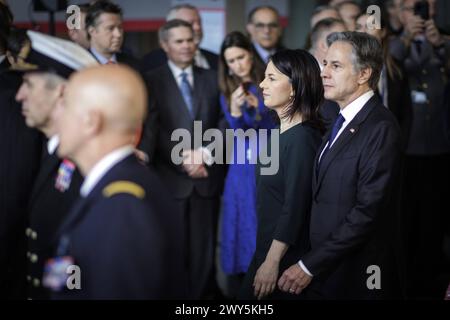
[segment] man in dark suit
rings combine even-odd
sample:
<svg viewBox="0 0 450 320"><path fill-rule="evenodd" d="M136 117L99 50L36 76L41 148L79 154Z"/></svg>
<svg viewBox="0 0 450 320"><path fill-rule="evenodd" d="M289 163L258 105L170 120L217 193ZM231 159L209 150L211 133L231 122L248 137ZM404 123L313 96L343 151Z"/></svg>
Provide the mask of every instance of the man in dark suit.
<svg viewBox="0 0 450 320"><path fill-rule="evenodd" d="M256 53L257 53L256 58L259 58L262 63L266 65L273 54L283 49L283 47L280 43L282 34L282 28L280 22L279 12L272 6L258 6L249 13L246 29L250 36Z"/></svg>
<svg viewBox="0 0 450 320"><path fill-rule="evenodd" d="M21 83L20 75L9 71L10 65L5 55L7 44L6 40L12 23L12 15L8 7L0 2L0 147L0 237L0 299L25 299L25 259L26 245L24 236L26 220L27 205L33 183L38 172L41 152L41 136L38 132L27 127L21 114L20 107L14 99L15 94Z"/></svg>
<svg viewBox="0 0 450 320"><path fill-rule="evenodd" d="M134 57L121 51L123 43L124 37L122 14L122 9L117 5L108 1L101 0L94 3L88 7L85 21L88 38L90 42L90 47L89 51L93 54L100 64L112 64L121 63L126 64L136 70L139 70L139 63Z"/></svg>
<svg viewBox="0 0 450 320"><path fill-rule="evenodd" d="M203 37L203 32L201 18L199 13L196 7L189 4L180 4L172 7L169 12L166 18L166 21L177 19L183 20L191 24L194 32L194 40L197 46L195 54L195 66L203 68L217 70L218 66L218 55L210 51L200 48L200 44ZM167 56L165 52L161 47L152 51L143 57L141 63L141 69L144 73L167 63Z"/></svg>
<svg viewBox="0 0 450 320"><path fill-rule="evenodd" d="M382 49L376 38L362 33L352 32L332 33L327 39L329 47L324 63L322 75L326 98L337 102L341 110L331 131L326 136L316 158L313 181L313 200L310 227L311 250L301 257L299 263L292 266L283 273L278 284L282 290L297 294L306 288L306 296L313 299L363 299L394 298L398 292L398 253L397 243L399 218L396 209L400 169L401 137L399 126L391 112L384 107L373 91L377 85L382 67Z"/></svg>
<svg viewBox="0 0 450 320"><path fill-rule="evenodd" d="M16 100L22 104L22 110L27 126L43 133L46 137L42 152L41 163L38 174L34 183L28 206L28 227L25 232L28 242L27 262L28 268L27 282L28 286L28 297L32 299L49 299L48 291L42 286L42 276L46 260L51 257L54 238L57 230L74 201L78 196L82 179L74 164L67 159L59 159L55 152L58 147L58 141L53 114L62 96L67 77L76 70L92 65L98 64L89 52L74 43L36 32L28 31L31 47L23 63L16 64L15 68L24 72L23 81L16 95Z"/></svg>
<svg viewBox="0 0 450 320"><path fill-rule="evenodd" d="M223 168L219 165L214 165L211 160L211 155L200 137L206 130L219 127L222 116L218 102L219 95L216 72L193 66L195 47L192 26L185 21L176 19L168 22L159 30L160 42L168 57L168 63L148 73L146 77L151 101L147 120L144 126L144 133L141 149L148 154L151 162L168 186L183 214L180 218L183 222L184 229L178 240L186 245L187 253L185 264L189 273L189 293L191 298L200 298L214 290L213 268L215 240L215 234L220 196L223 182ZM179 144L172 135L176 129L183 129L189 136L189 148L184 150L182 163L177 164L172 157L172 152ZM201 128L193 130L200 124Z"/></svg>
<svg viewBox="0 0 450 320"><path fill-rule="evenodd" d="M86 177L80 191L81 197L74 206L60 230L56 256L61 259L70 258L71 264L80 267L79 282L82 288L76 289L68 286L65 277L59 284L64 287L58 292L58 284L50 281L55 274L67 277L66 270L61 271L54 263L49 265L49 277L44 281L55 290L55 299L145 299L184 298L186 289L182 271L183 253L175 235L180 231L173 217L177 215L167 191L155 174L137 160L133 153L134 149L132 142L136 130L142 123L147 110L147 95L144 83L135 71L125 66L103 66L83 71L73 76L66 89L64 109L57 117L60 139L59 156L72 158Z"/></svg>

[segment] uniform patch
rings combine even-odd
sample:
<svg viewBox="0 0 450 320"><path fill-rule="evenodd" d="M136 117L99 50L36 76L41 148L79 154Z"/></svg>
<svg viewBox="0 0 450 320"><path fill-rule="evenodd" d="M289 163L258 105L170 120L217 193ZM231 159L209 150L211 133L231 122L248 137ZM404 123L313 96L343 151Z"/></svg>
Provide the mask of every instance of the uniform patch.
<svg viewBox="0 0 450 320"><path fill-rule="evenodd" d="M62 161L58 170L58 175L56 179L55 186L55 188L61 192L65 192L68 188L69 189L72 178L73 173L75 169L75 164L68 160L66 159Z"/></svg>
<svg viewBox="0 0 450 320"><path fill-rule="evenodd" d="M143 188L139 185L133 182L127 181L117 181L112 183L111 183L103 189L103 195L107 198L109 198L117 194L126 193L126 194L130 194L136 197L136 198L143 199L145 196L145 192Z"/></svg>

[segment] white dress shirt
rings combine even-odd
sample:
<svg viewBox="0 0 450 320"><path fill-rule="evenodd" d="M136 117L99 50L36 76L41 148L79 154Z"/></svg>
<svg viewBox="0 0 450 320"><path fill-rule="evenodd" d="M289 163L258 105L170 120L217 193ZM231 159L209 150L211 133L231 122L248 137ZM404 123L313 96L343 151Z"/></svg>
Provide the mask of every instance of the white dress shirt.
<svg viewBox="0 0 450 320"><path fill-rule="evenodd" d="M206 69L210 69L210 66L207 59L206 58L198 48L195 54L195 64L198 68L199 67Z"/></svg>
<svg viewBox="0 0 450 320"><path fill-rule="evenodd" d="M81 197L87 197L104 175L115 165L121 161L134 152L134 146L128 145L117 149L103 157L100 161L97 162L87 175L81 187L80 191Z"/></svg>
<svg viewBox="0 0 450 320"><path fill-rule="evenodd" d="M264 48L256 42L253 42L253 44L258 54L264 62L266 64L268 63L272 55L276 53L276 49L268 50Z"/></svg>
<svg viewBox="0 0 450 320"><path fill-rule="evenodd" d="M56 150L59 145L59 137L56 135L54 135L48 140L47 145L47 150L49 155L53 155L54 154Z"/></svg>
<svg viewBox="0 0 450 320"><path fill-rule="evenodd" d="M0 64L5 60L6 56L4 55L0 55Z"/></svg>
<svg viewBox="0 0 450 320"><path fill-rule="evenodd" d="M99 63L103 65L108 63L109 61L113 61L116 63L117 63L117 59L116 54L113 54L111 58L112 59L107 59L92 47L90 49L92 53L99 62Z"/></svg>
<svg viewBox="0 0 450 320"><path fill-rule="evenodd" d="M194 88L194 84L193 69L192 65L184 69L182 69L175 65L172 61L168 60L168 65L177 83L179 88L181 89L181 83L182 79L181 75L183 71L187 74L187 78L189 83L190 84L192 89Z"/></svg>
<svg viewBox="0 0 450 320"><path fill-rule="evenodd" d="M373 90L370 90L365 93L346 106L340 113L341 113L345 120L337 134L335 138L331 143L330 149L340 136L340 135L345 129L348 125L355 117L359 113L363 107L370 99L374 94ZM297 263L305 273L312 277L312 274L303 263L301 260ZM324 151L327 149L328 143L327 143L321 152L319 160L320 161Z"/></svg>

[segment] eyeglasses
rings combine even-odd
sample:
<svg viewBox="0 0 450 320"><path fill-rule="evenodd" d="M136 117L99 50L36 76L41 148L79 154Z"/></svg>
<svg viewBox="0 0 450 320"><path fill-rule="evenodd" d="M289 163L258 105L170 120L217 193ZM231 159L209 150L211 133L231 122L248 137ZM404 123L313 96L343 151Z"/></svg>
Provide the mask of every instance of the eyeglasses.
<svg viewBox="0 0 450 320"><path fill-rule="evenodd" d="M266 24L262 23L254 23L255 28L258 30L262 30L266 28L270 29L276 29L280 26L279 25L278 23L270 23Z"/></svg>

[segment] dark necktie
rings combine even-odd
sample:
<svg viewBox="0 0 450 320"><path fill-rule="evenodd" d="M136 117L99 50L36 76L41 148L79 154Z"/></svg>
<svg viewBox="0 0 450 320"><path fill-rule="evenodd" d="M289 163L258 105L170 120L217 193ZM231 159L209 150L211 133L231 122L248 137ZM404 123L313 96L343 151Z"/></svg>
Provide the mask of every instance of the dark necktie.
<svg viewBox="0 0 450 320"><path fill-rule="evenodd" d="M332 143L335 139L337 134L341 128L344 122L345 122L345 118L343 117L341 113L340 112L334 123L330 136L328 140L328 143L321 157L320 156L319 164L317 167L318 170L322 161L328 152L331 147Z"/></svg>
<svg viewBox="0 0 450 320"><path fill-rule="evenodd" d="M190 84L187 78L187 73L183 71L180 75L181 77L181 85L180 87L182 95L187 107L192 118L193 116L193 108L192 89Z"/></svg>

